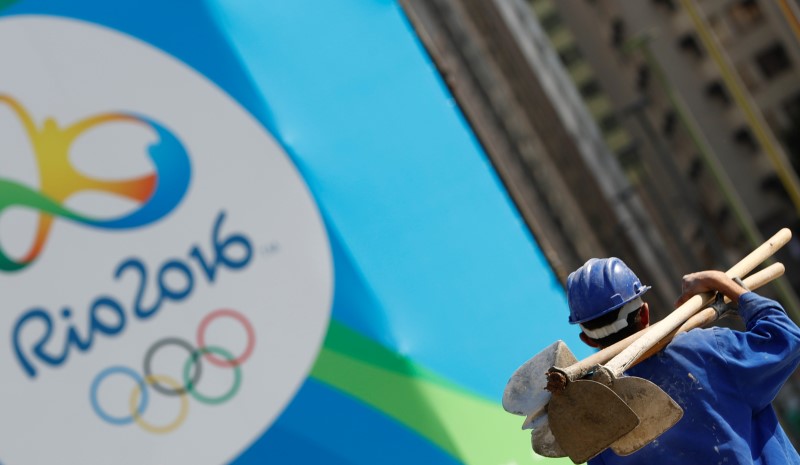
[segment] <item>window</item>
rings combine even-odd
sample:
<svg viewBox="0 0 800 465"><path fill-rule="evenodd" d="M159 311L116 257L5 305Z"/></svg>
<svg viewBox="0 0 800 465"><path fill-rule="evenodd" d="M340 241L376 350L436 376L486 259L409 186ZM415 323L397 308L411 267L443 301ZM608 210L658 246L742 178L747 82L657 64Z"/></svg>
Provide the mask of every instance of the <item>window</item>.
<svg viewBox="0 0 800 465"><path fill-rule="evenodd" d="M684 52L688 53L697 58L701 58L703 55L703 51L701 48L699 43L694 35L689 33L682 36L678 41L678 47Z"/></svg>
<svg viewBox="0 0 800 465"><path fill-rule="evenodd" d="M599 123L601 129L604 133L608 133L619 127L619 123L617 119L614 115L609 115L601 119Z"/></svg>
<svg viewBox="0 0 800 465"><path fill-rule="evenodd" d="M716 216L716 220L718 224L724 224L730 217L730 210L728 206L723 206L717 211Z"/></svg>
<svg viewBox="0 0 800 465"><path fill-rule="evenodd" d="M728 106L731 102L730 97L726 89L722 83L718 80L710 83L706 86L705 90L705 94L711 99L726 106Z"/></svg>
<svg viewBox="0 0 800 465"><path fill-rule="evenodd" d="M738 32L744 32L749 30L760 24L763 21L764 17L757 1L755 0L739 0L729 8L729 16L733 24Z"/></svg>
<svg viewBox="0 0 800 465"><path fill-rule="evenodd" d="M584 98L589 99L594 96L600 94L600 86L597 80L591 79L585 83L580 86L580 93Z"/></svg>
<svg viewBox="0 0 800 465"><path fill-rule="evenodd" d="M785 100L782 104L783 109L790 122L791 121L795 121L800 122L800 92L795 94L791 97Z"/></svg>
<svg viewBox="0 0 800 465"><path fill-rule="evenodd" d="M664 8L669 11L672 12L676 11L676 6L674 0L652 0L652 1L656 6Z"/></svg>
<svg viewBox="0 0 800 465"><path fill-rule="evenodd" d="M775 43L756 54L756 61L763 76L767 79L772 79L781 74L791 69L792 65L788 55L784 47L781 43Z"/></svg>
<svg viewBox="0 0 800 465"><path fill-rule="evenodd" d="M640 65L637 70L636 82L636 86L639 91L644 91L648 88L650 80L650 69L645 65Z"/></svg>
<svg viewBox="0 0 800 465"><path fill-rule="evenodd" d="M553 12L544 17L540 19L541 24L543 28L546 32L550 33L562 25L561 19L557 13Z"/></svg>
<svg viewBox="0 0 800 465"><path fill-rule="evenodd" d="M615 18L612 22L611 27L611 43L615 48L619 48L624 43L626 34L625 28L625 24L623 20L619 18Z"/></svg>
<svg viewBox="0 0 800 465"><path fill-rule="evenodd" d="M759 148L750 130L744 127L742 127L735 131L733 137L736 144L752 152L754 152Z"/></svg>
<svg viewBox="0 0 800 465"><path fill-rule="evenodd" d="M788 195L784 187L777 174L771 173L760 180L759 186L760 190L765 193L772 193L777 194L781 196L786 196Z"/></svg>
<svg viewBox="0 0 800 465"><path fill-rule="evenodd" d="M559 56L563 65L567 68L582 58L580 51L574 42L567 47L560 51L559 52Z"/></svg>
<svg viewBox="0 0 800 465"><path fill-rule="evenodd" d="M704 165L700 157L696 156L692 160L689 169L689 175L690 179L694 181L698 181L704 170Z"/></svg>
<svg viewBox="0 0 800 465"><path fill-rule="evenodd" d="M662 124L661 131L662 129L662 134L666 137L671 137L674 135L677 124L677 117L674 111L670 110L663 115Z"/></svg>
<svg viewBox="0 0 800 465"><path fill-rule="evenodd" d="M799 165L800 163L800 93L798 93L784 101L782 106L788 118L789 123L784 129L780 131L782 140L785 145L796 171L800 171Z"/></svg>
<svg viewBox="0 0 800 465"><path fill-rule="evenodd" d="M641 159L637 149L634 145L630 145L618 154L618 160L620 164L625 171L633 171L637 169L641 166Z"/></svg>

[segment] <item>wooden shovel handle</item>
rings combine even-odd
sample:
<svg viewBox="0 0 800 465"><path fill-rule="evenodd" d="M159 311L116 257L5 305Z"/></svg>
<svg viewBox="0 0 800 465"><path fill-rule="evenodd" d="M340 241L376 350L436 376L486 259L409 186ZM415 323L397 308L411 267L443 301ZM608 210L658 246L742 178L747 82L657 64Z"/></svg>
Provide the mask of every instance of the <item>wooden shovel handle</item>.
<svg viewBox="0 0 800 465"><path fill-rule="evenodd" d="M672 341L675 335L697 328L706 326L716 321L719 316L718 312L713 308L707 307L690 318L682 325L671 332L640 357L630 364L629 368L638 364L661 350ZM783 275L785 271L784 265L778 262L744 279L743 282L746 288L753 290L757 289ZM730 302L730 298L724 298L726 304Z"/></svg>
<svg viewBox="0 0 800 465"><path fill-rule="evenodd" d="M614 377L618 377L634 362L665 337L706 306L713 297L713 293L708 292L694 296L667 316L660 324L635 341L607 363L605 367ZM772 255L790 240L791 234L789 229L784 228L752 252L725 273L732 278L744 276Z"/></svg>
<svg viewBox="0 0 800 465"><path fill-rule="evenodd" d="M646 333L662 324L662 320L622 340L595 353L568 367L562 368L558 367L559 371L565 375L568 381L573 381L584 376L596 366L607 362L613 358ZM715 320L717 316L716 311L711 308L707 308L688 320L679 328L675 329L662 339L654 346L631 364L633 366L659 351L669 343L676 334L707 325ZM776 263L742 280L746 287L752 290L759 288L778 278L784 273L785 269L781 263Z"/></svg>

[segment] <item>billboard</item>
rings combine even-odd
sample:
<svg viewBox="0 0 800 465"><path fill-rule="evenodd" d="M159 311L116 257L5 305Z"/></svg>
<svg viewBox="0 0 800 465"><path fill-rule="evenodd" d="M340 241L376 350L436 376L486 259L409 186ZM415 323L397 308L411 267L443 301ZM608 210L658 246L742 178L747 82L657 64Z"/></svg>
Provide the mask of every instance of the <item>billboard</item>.
<svg viewBox="0 0 800 465"><path fill-rule="evenodd" d="M382 0L309 1L102 2L95 0L0 0L0 286L5 301L0 323L5 342L0 353L0 462L4 465L54 463L318 463L527 463L535 460L519 418L504 413L499 399L508 377L523 361L559 337L578 350L576 332L566 327L565 295L396 1Z"/></svg>

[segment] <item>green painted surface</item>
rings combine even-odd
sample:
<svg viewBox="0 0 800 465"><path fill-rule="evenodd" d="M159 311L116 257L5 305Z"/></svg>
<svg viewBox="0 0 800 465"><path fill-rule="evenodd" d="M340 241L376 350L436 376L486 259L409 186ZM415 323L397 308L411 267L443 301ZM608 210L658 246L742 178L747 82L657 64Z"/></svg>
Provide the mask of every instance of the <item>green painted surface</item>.
<svg viewBox="0 0 800 465"><path fill-rule="evenodd" d="M333 323L322 351L312 371L313 377L342 391L371 406L415 431L467 465L520 465L532 463L555 464L571 464L569 459L547 459L533 454L530 445L530 432L521 430L523 418L506 413L499 404L474 395L370 340L338 324Z"/></svg>

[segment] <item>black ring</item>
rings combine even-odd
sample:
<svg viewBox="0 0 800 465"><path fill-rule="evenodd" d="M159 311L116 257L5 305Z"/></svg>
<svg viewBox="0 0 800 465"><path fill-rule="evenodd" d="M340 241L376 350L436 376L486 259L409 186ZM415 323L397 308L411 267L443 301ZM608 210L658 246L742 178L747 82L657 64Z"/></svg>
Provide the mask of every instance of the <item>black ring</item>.
<svg viewBox="0 0 800 465"><path fill-rule="evenodd" d="M190 343L182 339L174 337L168 337L155 342L147 351L144 360L144 368L143 366L146 384L148 379L152 374L150 366L154 355L156 351L163 346L170 344L177 345L185 349L189 352L195 363L196 369L191 381L192 386L197 385L201 375L201 371L202 361L200 355L200 351L196 350ZM163 394L171 396L179 396L184 394L188 391L186 386L178 389L172 389L161 386L158 382L153 382L152 386L155 390Z"/></svg>

